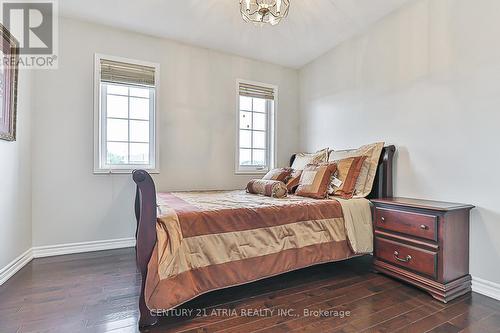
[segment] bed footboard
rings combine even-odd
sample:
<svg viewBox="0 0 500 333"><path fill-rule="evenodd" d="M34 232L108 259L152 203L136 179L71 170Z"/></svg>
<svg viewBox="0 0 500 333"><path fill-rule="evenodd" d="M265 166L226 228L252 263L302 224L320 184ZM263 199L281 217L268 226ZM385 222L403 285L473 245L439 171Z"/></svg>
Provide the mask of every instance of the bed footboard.
<svg viewBox="0 0 500 333"><path fill-rule="evenodd" d="M154 182L149 173L143 170L135 170L133 173L133 180L137 185L135 203L135 214L137 222L136 241L136 256L138 268L142 276L141 293L139 303L140 316L139 327L143 327L153 325L157 322L157 317L153 316L146 305L144 292L149 260L150 260L153 250L157 240L156 235L156 221L157 215L156 192Z"/></svg>

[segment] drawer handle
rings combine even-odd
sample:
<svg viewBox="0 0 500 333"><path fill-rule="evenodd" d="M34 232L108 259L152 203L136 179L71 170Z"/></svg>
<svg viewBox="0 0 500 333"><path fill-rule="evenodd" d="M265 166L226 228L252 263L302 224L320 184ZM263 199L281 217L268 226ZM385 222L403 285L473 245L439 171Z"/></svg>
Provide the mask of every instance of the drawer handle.
<svg viewBox="0 0 500 333"><path fill-rule="evenodd" d="M381 221L384 222L385 221L385 217L381 217Z"/></svg>
<svg viewBox="0 0 500 333"><path fill-rule="evenodd" d="M411 255L407 255L406 258L399 258L399 253L398 251L394 251L394 255L395 259L401 262L405 262L406 263L408 262L412 259Z"/></svg>
<svg viewBox="0 0 500 333"><path fill-rule="evenodd" d="M420 228L423 230L427 230L430 228L427 226L422 224L421 226L420 224Z"/></svg>

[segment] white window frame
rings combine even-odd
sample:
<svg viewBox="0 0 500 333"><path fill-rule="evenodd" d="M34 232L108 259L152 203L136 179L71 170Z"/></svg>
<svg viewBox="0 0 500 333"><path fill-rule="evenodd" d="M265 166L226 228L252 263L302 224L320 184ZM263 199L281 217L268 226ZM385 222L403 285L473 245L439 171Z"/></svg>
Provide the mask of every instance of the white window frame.
<svg viewBox="0 0 500 333"><path fill-rule="evenodd" d="M126 174L130 173L136 169L143 169L151 173L160 173L159 141L158 139L159 117L158 107L159 103L160 73L160 64L149 62L114 56L99 54L96 53L94 63L94 174L109 174L113 173ZM149 120L154 124L149 128L154 130L150 138L154 141L150 143L150 164L129 164L108 166L104 155L105 133L106 129L103 127L104 113L101 106L101 78L100 69L101 59L105 59L115 61L152 67L155 68L154 107L153 117Z"/></svg>
<svg viewBox="0 0 500 333"><path fill-rule="evenodd" d="M276 155L277 157L276 140L277 134L276 117L278 109L278 86L270 84L242 79L237 79L236 84L236 132L235 167L235 174L240 175L250 175L254 174L257 175L264 174L275 167ZM267 156L268 166L263 168L255 166L241 166L239 162L240 144L239 140L240 134L240 96L239 91L240 83L250 84L273 89L274 93L274 100L273 107L270 107L270 100L267 101L266 109L269 111L267 128Z"/></svg>

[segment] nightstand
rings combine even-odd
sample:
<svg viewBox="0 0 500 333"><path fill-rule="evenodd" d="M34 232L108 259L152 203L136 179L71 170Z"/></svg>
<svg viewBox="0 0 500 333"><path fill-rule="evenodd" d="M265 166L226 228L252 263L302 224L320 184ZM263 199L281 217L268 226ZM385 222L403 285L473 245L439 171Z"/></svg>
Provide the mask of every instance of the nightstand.
<svg viewBox="0 0 500 333"><path fill-rule="evenodd" d="M374 243L374 270L402 280L428 292L435 298L445 303L471 290L471 278L469 274L469 212L474 206L470 205L405 198L387 198L385 199L373 199Z"/></svg>

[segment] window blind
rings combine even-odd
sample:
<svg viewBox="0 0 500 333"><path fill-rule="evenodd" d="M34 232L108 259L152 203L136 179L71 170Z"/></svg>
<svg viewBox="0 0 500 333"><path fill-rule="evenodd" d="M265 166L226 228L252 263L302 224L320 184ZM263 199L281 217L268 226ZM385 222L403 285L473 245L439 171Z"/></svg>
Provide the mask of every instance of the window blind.
<svg viewBox="0 0 500 333"><path fill-rule="evenodd" d="M155 68L153 67L115 61L104 59L100 59L101 73L101 81L104 82L128 84L146 86L155 86Z"/></svg>
<svg viewBox="0 0 500 333"><path fill-rule="evenodd" d="M245 96L257 98L261 98L270 100L274 100L274 89L272 88L264 87L250 84L246 83L240 83L239 86L239 94L243 96Z"/></svg>

